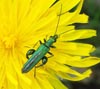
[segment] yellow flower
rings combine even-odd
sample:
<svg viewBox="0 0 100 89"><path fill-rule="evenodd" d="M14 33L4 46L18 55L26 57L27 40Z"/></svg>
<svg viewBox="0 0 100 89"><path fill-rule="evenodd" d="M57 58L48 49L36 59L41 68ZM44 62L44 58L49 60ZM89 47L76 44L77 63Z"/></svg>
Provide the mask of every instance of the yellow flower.
<svg viewBox="0 0 100 89"><path fill-rule="evenodd" d="M85 78L90 76L91 72L91 68L86 71L82 73L80 73L68 66L83 68L89 67L94 65L100 62L97 57L91 57L90 54L94 49L93 45L88 44L76 43L72 40L88 38L96 35L96 33L94 30L88 29L79 30L75 30L75 27L71 24L76 23L86 23L88 18L85 14L80 14L80 11L82 7L83 1L84 0L60 0L54 4L55 0L4 0L0 0L0 89L68 89L60 82L59 77L62 78L74 81L77 81ZM34 68L29 72L25 74L21 74L21 70L24 64L27 60L25 56L27 51L30 49L27 46L32 48L37 41L42 40L47 36L47 39L49 39L48 37L55 34L54 33L56 28L59 13L61 6L62 3L62 14L60 17L60 22L57 30L57 34L59 34L68 30L70 30L71 31L65 33L60 36L55 44L53 44L57 47L49 50L55 55L53 57L49 58L47 64L41 67L37 68L36 73L36 77L34 77ZM67 12L70 10L77 5L78 5L75 11L73 12ZM86 57L84 58L81 57Z"/></svg>

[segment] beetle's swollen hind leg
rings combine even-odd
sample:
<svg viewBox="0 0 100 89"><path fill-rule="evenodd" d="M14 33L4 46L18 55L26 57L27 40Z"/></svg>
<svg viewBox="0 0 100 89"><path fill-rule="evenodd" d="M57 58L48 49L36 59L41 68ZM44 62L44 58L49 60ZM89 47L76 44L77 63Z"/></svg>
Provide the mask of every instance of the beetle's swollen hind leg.
<svg viewBox="0 0 100 89"><path fill-rule="evenodd" d="M48 60L48 59L45 55L42 59L42 64L41 64L35 67L37 68L46 64Z"/></svg>
<svg viewBox="0 0 100 89"><path fill-rule="evenodd" d="M31 55L36 51L33 49L29 49L26 54L26 58L29 59L30 54Z"/></svg>
<svg viewBox="0 0 100 89"><path fill-rule="evenodd" d="M42 66L46 64L48 60L48 59L45 55L42 59Z"/></svg>
<svg viewBox="0 0 100 89"><path fill-rule="evenodd" d="M29 56L33 54L35 51L34 49L29 49L26 54L26 58L29 59ZM33 47L34 48L37 44L38 43L37 41ZM40 44L43 44L41 40L39 40Z"/></svg>
<svg viewBox="0 0 100 89"><path fill-rule="evenodd" d="M36 77L36 68L40 67L46 64L48 60L48 59L45 55L42 59L42 64L41 64L37 66L35 66L34 71L34 77Z"/></svg>

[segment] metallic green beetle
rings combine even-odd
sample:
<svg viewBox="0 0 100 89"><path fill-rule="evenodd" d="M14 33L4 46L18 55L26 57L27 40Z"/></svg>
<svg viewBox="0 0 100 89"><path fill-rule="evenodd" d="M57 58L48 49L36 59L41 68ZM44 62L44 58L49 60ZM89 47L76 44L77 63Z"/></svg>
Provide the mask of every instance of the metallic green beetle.
<svg viewBox="0 0 100 89"><path fill-rule="evenodd" d="M34 66L36 68L42 66L47 63L48 58L45 56L48 52L51 56L49 57L53 56L53 54L49 52L50 48L50 47L55 48L55 46L53 46L53 42L54 44L58 38L61 34L68 32L67 31L62 33L58 35L56 34L58 26L60 19L61 12L62 8L62 4L61 6L60 15L59 16L57 25L56 30L54 36L50 36L50 38L46 41L44 38L44 42L43 44L40 40L40 45L37 50L31 49L27 51L26 55L27 59L29 59L24 65L22 69L22 73L26 73L29 72ZM35 65L41 60L42 60L42 64L41 64L38 66ZM28 56L32 55L31 56L31 57Z"/></svg>
<svg viewBox="0 0 100 89"><path fill-rule="evenodd" d="M48 52L52 57L53 55L53 54L49 52L50 48L51 47L55 47L51 45L55 42L56 42L56 40L58 37L58 35L53 35L55 36L52 36L48 39L50 40L45 41L47 40L43 40L46 42L42 43L40 40L40 44L41 44L36 51L34 49L30 49L26 54L26 56L29 60L25 63L22 69L22 73L25 73L29 71L35 66L36 66L36 68L45 64L46 64L48 58L45 56ZM42 59L42 64L38 66L35 65ZM30 57L29 59L29 55L33 55Z"/></svg>

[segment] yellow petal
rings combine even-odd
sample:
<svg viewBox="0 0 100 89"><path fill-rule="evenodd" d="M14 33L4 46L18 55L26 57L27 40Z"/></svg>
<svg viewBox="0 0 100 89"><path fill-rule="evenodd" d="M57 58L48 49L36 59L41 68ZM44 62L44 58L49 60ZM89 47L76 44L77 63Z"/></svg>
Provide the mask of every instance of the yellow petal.
<svg viewBox="0 0 100 89"><path fill-rule="evenodd" d="M89 68L88 70L81 74L79 75L81 76L77 76L75 77L74 75L74 77L69 74L66 74L62 72L58 73L59 76L65 78L63 79L67 79L73 81L79 81L88 77L90 77L90 75L92 72Z"/></svg>
<svg viewBox="0 0 100 89"><path fill-rule="evenodd" d="M23 60L24 57L21 56L20 54L20 58L19 58L19 55L18 54L16 54L16 50L14 50L13 54L14 56L13 56L12 65L11 65L13 68L12 72L17 71L15 72L17 76L14 79L16 78L18 78L18 81L20 83L20 86L18 86L24 88L24 89L27 88L27 89L30 89L31 87L32 82L31 79L26 76L24 74L21 73L21 68L22 68L22 65L19 64L22 64L22 61L19 61L19 60ZM19 52L19 54L21 53ZM18 60L18 59L20 59ZM24 59L25 60L25 59Z"/></svg>
<svg viewBox="0 0 100 89"><path fill-rule="evenodd" d="M41 89L41 87L38 82L36 78L35 80L33 76L32 80L34 80L32 82L31 89Z"/></svg>
<svg viewBox="0 0 100 89"><path fill-rule="evenodd" d="M79 23L87 23L88 21L88 16L84 14L81 14L77 15L73 18L69 20L71 21L68 21L68 24Z"/></svg>
<svg viewBox="0 0 100 89"><path fill-rule="evenodd" d="M59 71L62 72L75 75L76 76L81 76L79 75L81 74L76 71L63 64L57 63L51 63L54 65L51 65L52 69L59 72Z"/></svg>
<svg viewBox="0 0 100 89"><path fill-rule="evenodd" d="M89 44L78 43L68 42L60 42L55 45L57 45L56 48L59 52L64 53L71 55L85 56L89 56L92 51L94 51L95 48L91 45ZM62 44L62 48L61 46Z"/></svg>
<svg viewBox="0 0 100 89"><path fill-rule="evenodd" d="M62 84L60 80L56 79L54 79L48 78L49 82L53 85L51 86L54 86L55 89L69 89L67 87Z"/></svg>
<svg viewBox="0 0 100 89"><path fill-rule="evenodd" d="M17 8L18 8L18 5L17 4L18 4L17 0L14 0L12 1L12 0L7 1L8 2L8 21L9 21L8 23L9 23L9 29L11 32L14 32L14 30L12 30L17 28L17 25L19 25L17 24ZM16 30L15 31L16 31Z"/></svg>
<svg viewBox="0 0 100 89"><path fill-rule="evenodd" d="M41 89L43 88L44 89L48 89L46 88L50 89L54 89L52 85L50 83L46 77L43 77L46 75L38 77L36 79L38 83L41 87ZM44 86L45 83L46 86Z"/></svg>
<svg viewBox="0 0 100 89"><path fill-rule="evenodd" d="M8 7L6 6L8 6L6 1L4 0L0 0L0 9L1 7L0 12L0 30L1 32L0 33L2 33L1 36L4 32L6 35L6 30L5 29L9 30L8 29L8 24L7 26L8 19L8 15L7 10L8 12Z"/></svg>
<svg viewBox="0 0 100 89"><path fill-rule="evenodd" d="M77 43L71 42L57 42L54 44L56 48L56 50L60 50L58 51L63 50L73 50L71 49L76 50L77 48Z"/></svg>
<svg viewBox="0 0 100 89"><path fill-rule="evenodd" d="M7 87L9 89L15 89L13 88L18 89L18 83L17 79L16 72L14 72L14 68L12 67L12 63L11 59L7 59L9 60L7 63L6 68L7 72L6 70L7 82L8 82Z"/></svg>
<svg viewBox="0 0 100 89"><path fill-rule="evenodd" d="M3 87L6 87L3 85L6 75L4 74L6 74L4 65L0 65L3 67L0 67L0 82L1 80L0 85L0 89Z"/></svg>
<svg viewBox="0 0 100 89"><path fill-rule="evenodd" d="M24 18L24 19L23 18L20 24L20 26L25 28L28 29L29 26L36 24L40 17L45 13L53 3L55 0L49 0L49 1L47 0L46 2L45 0L38 0L38 3L37 0L34 0L33 2L30 2L31 5L30 5L30 8L29 8L28 12ZM20 3L23 4L23 1ZM38 8L38 10L36 10ZM22 28L20 28L21 30ZM29 22L27 23L27 22ZM45 3L46 3L46 4ZM27 25L26 24L27 24Z"/></svg>
<svg viewBox="0 0 100 89"><path fill-rule="evenodd" d="M81 67L90 67L97 64L98 63L100 63L100 59L95 57L88 57L86 58L73 60L70 60L69 62L69 60L65 63L71 66L83 68Z"/></svg>
<svg viewBox="0 0 100 89"><path fill-rule="evenodd" d="M100 59L96 57L89 57L83 58L80 56L75 56L64 53L62 53L58 50L54 50L54 48L52 51L54 55L52 59L51 57L49 61L50 62L49 66L53 66L51 65L53 60L54 61L55 61L62 64L65 64L76 67L81 67L79 68L84 67L88 67L98 64L96 63L100 63ZM84 56L83 55L83 57L84 57Z"/></svg>
<svg viewBox="0 0 100 89"><path fill-rule="evenodd" d="M19 2L18 7L19 7L18 14L18 22L21 22L25 17L28 13L32 6L29 5L33 4L31 2L31 0L18 0L18 4Z"/></svg>
<svg viewBox="0 0 100 89"><path fill-rule="evenodd" d="M83 30L85 29L80 29L82 30L75 30L75 31L68 34L67 33L62 35L63 36L59 38L59 40L64 41L70 41L79 39L83 39L91 37L96 36L96 31L95 30L87 29Z"/></svg>
<svg viewBox="0 0 100 89"><path fill-rule="evenodd" d="M71 55L61 52L60 51L60 50L53 49L51 50L54 56L52 57L54 58L50 58L49 62L50 60L50 62L54 61L64 64L66 64L68 60L69 62L80 60L81 58L81 56L75 56ZM53 63L49 63L51 64ZM75 62L73 62L73 63L74 63Z"/></svg>
<svg viewBox="0 0 100 89"><path fill-rule="evenodd" d="M82 8L83 0L81 0L78 6L77 5L77 9L73 12L69 12L62 14L60 18L61 18L60 21L60 25L63 25L68 24L68 26L71 19L72 21L75 17L75 16L79 15L81 8ZM66 19L65 20L65 18L66 18ZM86 17L86 19L87 19L87 18ZM84 20L85 20L85 19L84 18ZM77 21L78 21L78 20L77 19ZM83 22L84 22L84 21L83 20ZM75 22L74 21L74 23L75 23Z"/></svg>
<svg viewBox="0 0 100 89"><path fill-rule="evenodd" d="M57 11L57 14L60 10L61 6L62 3L62 13L64 13L70 10L80 2L80 0L62 0L58 1L54 6L53 4L53 8Z"/></svg>
<svg viewBox="0 0 100 89"><path fill-rule="evenodd" d="M22 29L18 35L22 37L21 39L26 43L24 44L31 43L29 44L33 43L34 44L38 41L42 39L46 38L46 35L51 34L52 36L52 32L54 34L56 28L57 20L59 18L55 18L57 17L54 12L53 12L48 15L49 16L44 17L37 22L36 22L35 26L34 23L29 26L28 27L28 28L24 26L24 28L23 26L20 28L23 28L23 30ZM48 29L48 25L52 25L49 27ZM50 30L51 29L53 30Z"/></svg>
<svg viewBox="0 0 100 89"><path fill-rule="evenodd" d="M63 2L63 12L65 12L72 9L72 7L76 6L78 3L81 3L81 0L60 0L61 2L62 4ZM66 6L67 6L67 7L66 8Z"/></svg>

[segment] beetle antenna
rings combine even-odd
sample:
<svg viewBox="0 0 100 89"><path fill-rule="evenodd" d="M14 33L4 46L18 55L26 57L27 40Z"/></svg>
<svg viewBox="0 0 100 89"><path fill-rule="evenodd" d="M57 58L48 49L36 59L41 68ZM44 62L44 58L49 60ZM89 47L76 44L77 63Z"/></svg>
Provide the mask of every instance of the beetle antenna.
<svg viewBox="0 0 100 89"><path fill-rule="evenodd" d="M60 36L65 33L72 31L74 29L69 29L71 30L68 30L59 34L58 36Z"/></svg>
<svg viewBox="0 0 100 89"><path fill-rule="evenodd" d="M60 14L58 15L59 17L58 18L58 22L56 27L55 34L57 33L58 26L60 21L60 17L62 10L62 3L61 5Z"/></svg>

